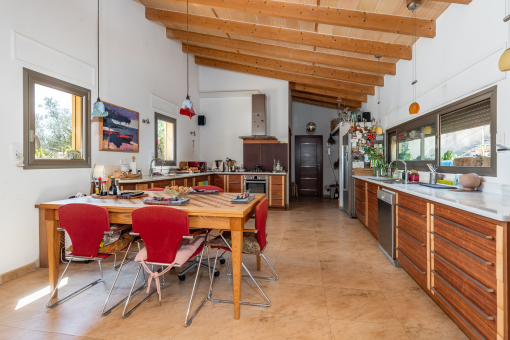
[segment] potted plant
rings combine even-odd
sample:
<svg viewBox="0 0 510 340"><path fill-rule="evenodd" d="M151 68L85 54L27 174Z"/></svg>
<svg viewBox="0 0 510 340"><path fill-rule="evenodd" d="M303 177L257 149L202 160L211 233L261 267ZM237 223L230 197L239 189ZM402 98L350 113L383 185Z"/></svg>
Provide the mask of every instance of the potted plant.
<svg viewBox="0 0 510 340"><path fill-rule="evenodd" d="M455 156L451 150L447 150L443 155L441 158L440 165L443 166L453 166L453 160L455 157Z"/></svg>

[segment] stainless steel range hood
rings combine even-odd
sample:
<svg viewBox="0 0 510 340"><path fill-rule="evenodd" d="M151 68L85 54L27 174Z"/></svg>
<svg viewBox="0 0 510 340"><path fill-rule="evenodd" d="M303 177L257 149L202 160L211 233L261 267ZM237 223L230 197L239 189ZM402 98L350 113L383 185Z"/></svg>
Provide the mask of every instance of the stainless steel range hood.
<svg viewBox="0 0 510 340"><path fill-rule="evenodd" d="M276 140L275 136L267 136L266 105L266 94L252 94L252 118L251 122L252 126L252 136L244 136L238 137L244 140L264 139L265 140L269 139Z"/></svg>

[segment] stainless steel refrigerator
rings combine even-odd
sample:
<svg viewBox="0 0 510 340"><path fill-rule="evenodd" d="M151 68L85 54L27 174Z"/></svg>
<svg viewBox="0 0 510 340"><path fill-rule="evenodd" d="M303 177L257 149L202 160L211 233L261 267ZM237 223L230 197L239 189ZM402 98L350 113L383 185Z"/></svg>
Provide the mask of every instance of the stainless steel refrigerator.
<svg viewBox="0 0 510 340"><path fill-rule="evenodd" d="M354 211L354 194L353 187L354 189L353 170L353 157L351 151L351 133L347 133L342 138L341 153L340 180L340 184L342 199L342 204L341 208L352 218L355 218Z"/></svg>

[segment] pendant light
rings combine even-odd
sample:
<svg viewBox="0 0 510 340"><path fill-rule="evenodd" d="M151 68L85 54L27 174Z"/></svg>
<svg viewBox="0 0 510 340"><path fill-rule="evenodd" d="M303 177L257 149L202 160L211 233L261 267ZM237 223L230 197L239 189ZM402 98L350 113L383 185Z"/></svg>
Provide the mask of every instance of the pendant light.
<svg viewBox="0 0 510 340"><path fill-rule="evenodd" d="M187 62L187 95L185 100L184 101L180 110L180 114L183 115L189 116L191 120L191 118L196 115L194 110L193 108L193 104L190 99L189 92L189 43L188 39L189 33L189 20L188 22L189 9L188 0L187 1L187 34L187 50L186 54Z"/></svg>
<svg viewBox="0 0 510 340"><path fill-rule="evenodd" d="M499 68L501 72L510 71L510 48L504 52L500 58L499 63ZM510 19L510 14L503 19L504 22L508 22ZM509 34L509 43L510 41L510 32Z"/></svg>
<svg viewBox="0 0 510 340"><path fill-rule="evenodd" d="M416 79L416 64L417 54L416 49L417 51L416 27L416 15L415 10L421 6L421 0L415 0L408 3L408 9L412 11L413 21L413 46L414 52L413 50L412 69L412 75L413 81L412 79L413 93L413 102L409 108L409 114L418 114L420 111L420 105L416 101L416 83L418 82Z"/></svg>
<svg viewBox="0 0 510 340"><path fill-rule="evenodd" d="M380 69L380 64L382 56L378 55L376 55L375 58L378 59L378 74L379 78L381 76ZM380 85L378 88L378 105L380 105ZM379 106L378 109L379 110L380 110Z"/></svg>
<svg viewBox="0 0 510 340"><path fill-rule="evenodd" d="M97 23L98 27L97 30L98 38L97 36L98 50L98 64L97 62L98 68L98 79L97 83L98 91L98 96L97 100L93 105L93 109L91 115L91 117L104 117L108 116L108 112L105 110L105 106L104 105L101 101L99 95L99 83L100 85L99 76L100 69L99 64L100 60L99 48L100 48L99 44L100 30L99 32L100 26L99 27L100 17L100 0L98 0L98 19Z"/></svg>

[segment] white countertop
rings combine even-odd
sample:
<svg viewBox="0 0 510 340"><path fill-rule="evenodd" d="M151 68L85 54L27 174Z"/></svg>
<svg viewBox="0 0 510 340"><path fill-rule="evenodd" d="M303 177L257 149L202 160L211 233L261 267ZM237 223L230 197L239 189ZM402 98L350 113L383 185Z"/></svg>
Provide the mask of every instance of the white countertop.
<svg viewBox="0 0 510 340"><path fill-rule="evenodd" d="M510 221L510 196L500 195L491 193L477 192L456 192L445 189L436 189L416 184L389 184L376 180L376 177L360 176L352 176L355 178L383 186L389 189L393 189L397 191L417 196L427 200L432 201L499 221Z"/></svg>
<svg viewBox="0 0 510 340"><path fill-rule="evenodd" d="M212 174L238 175L286 175L286 173L257 172L219 172L210 171L206 172L197 173L189 174L183 174L169 175L155 176L151 178L150 176L143 176L142 179L132 179L120 180L119 183L141 183L158 181L178 179L183 178L187 178L201 176L206 176Z"/></svg>

